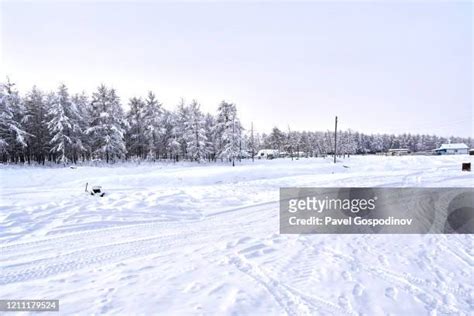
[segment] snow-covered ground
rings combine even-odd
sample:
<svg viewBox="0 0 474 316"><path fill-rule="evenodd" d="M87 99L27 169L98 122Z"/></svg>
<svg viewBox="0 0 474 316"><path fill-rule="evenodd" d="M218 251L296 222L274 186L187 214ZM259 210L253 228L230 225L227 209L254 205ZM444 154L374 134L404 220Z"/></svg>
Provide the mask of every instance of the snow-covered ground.
<svg viewBox="0 0 474 316"><path fill-rule="evenodd" d="M412 157L352 157L334 165L327 158L244 162L233 168L222 164L163 163L104 167L53 168L0 166L0 298L59 299L61 313L160 314L227 314L260 315L299 314L403 315L470 314L474 308L474 237L470 235L279 235L278 196L280 187L303 186L320 187L324 186L451 187L474 187L474 172L461 172L461 162L474 162L470 156L416 156ZM86 182L92 185L102 185L107 194L104 198L89 196L83 191Z"/></svg>

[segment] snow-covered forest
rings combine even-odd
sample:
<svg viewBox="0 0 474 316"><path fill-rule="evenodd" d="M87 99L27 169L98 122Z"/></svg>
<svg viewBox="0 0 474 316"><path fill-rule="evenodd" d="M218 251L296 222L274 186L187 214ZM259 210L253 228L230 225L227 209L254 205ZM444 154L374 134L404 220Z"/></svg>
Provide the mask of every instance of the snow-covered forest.
<svg viewBox="0 0 474 316"><path fill-rule="evenodd" d="M297 127L281 129L277 127L267 134L254 131L253 124L243 124L239 119L236 104L224 101L219 104L216 113L204 113L196 99L189 103L182 100L173 111L165 109L153 91L140 98L133 97L128 102L129 111L124 111L121 100L115 89L102 85L90 96L83 93L71 93L63 83L53 92L46 93L35 87L23 94L16 89L15 84L8 80L0 85L0 161L18 163L76 163L80 161L100 160L106 162L115 162L121 160L175 160L206 161L227 160L232 163L237 159L250 157L260 149L274 149L285 151L291 155L322 156L333 153L334 131L298 131ZM407 148L414 152L429 151L446 142L462 142L474 148L473 139L456 137L446 138L432 135L404 134L366 134L355 131L348 130L338 132L338 155L382 152L392 148Z"/></svg>

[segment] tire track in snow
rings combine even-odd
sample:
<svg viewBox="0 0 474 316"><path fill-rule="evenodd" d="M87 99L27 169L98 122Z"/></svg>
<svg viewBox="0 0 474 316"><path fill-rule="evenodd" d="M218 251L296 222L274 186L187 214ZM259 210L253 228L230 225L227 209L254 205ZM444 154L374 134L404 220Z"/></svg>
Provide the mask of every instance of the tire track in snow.
<svg viewBox="0 0 474 316"><path fill-rule="evenodd" d="M346 263L356 264L359 269L386 281L394 286L403 290L422 301L427 307L434 307L439 308L442 313L455 313L459 311L451 307L438 304L438 300L429 292L437 290L432 284L424 280L412 276L406 273L402 274L396 272L392 270L382 268L370 267L361 264L355 260L353 258L329 249L325 248L321 250L330 254L336 259L341 260ZM471 292L446 286L442 289L452 291L448 293L454 294L458 297L462 297L469 300L471 296Z"/></svg>
<svg viewBox="0 0 474 316"><path fill-rule="evenodd" d="M453 256L459 260L459 261L468 266L472 269L474 266L474 260L473 256L468 253L464 252L461 247L457 247L453 249L452 247L440 244L438 244L438 247L444 251L450 252Z"/></svg>
<svg viewBox="0 0 474 316"><path fill-rule="evenodd" d="M269 276L264 270L242 256L238 254L231 254L227 256L229 262L240 271L248 276L255 281L265 289L285 311L289 315L313 315L317 312L323 312L335 315L352 315L356 316L358 314L350 310L345 309L335 304L317 297L306 295L295 289Z"/></svg>
<svg viewBox="0 0 474 316"><path fill-rule="evenodd" d="M185 246L191 236L195 241L199 232L194 232L178 238L179 233L166 236L161 236L138 240L101 246L90 249L75 251L62 256L52 257L31 262L24 265L2 268L0 276L0 285L44 278L59 274L65 272L75 271L87 267L91 267L100 264L102 265L146 255L177 247Z"/></svg>
<svg viewBox="0 0 474 316"><path fill-rule="evenodd" d="M278 290L277 286L277 282L270 279L257 274L252 271L252 267L250 264L246 263L237 255L227 255L228 262L235 267L241 272L248 276L258 284L264 288L284 311L285 311L287 315L299 315L295 311L299 310L301 314L309 314L307 309L302 313L302 308L300 302L295 298L288 293L283 292L285 291Z"/></svg>
<svg viewBox="0 0 474 316"><path fill-rule="evenodd" d="M0 253L4 259L15 254L24 257L32 254L44 252L45 248L48 250L57 245L61 245L61 248L74 248L77 246L84 246L84 240L87 240L89 244L93 244L93 241L99 241L103 242L109 236L115 236L121 238L140 235L144 236L157 230L167 229L169 230L178 229L184 225L198 225L205 222L219 222L223 216L235 215L237 211L239 216L243 216L242 212L254 212L279 201L270 201L246 206L233 208L206 216L200 219L183 220L178 222L158 220L145 223L135 224L127 224L119 226L69 233L59 236L47 237L39 240L14 243L7 243L3 246L0 246Z"/></svg>
<svg viewBox="0 0 474 316"><path fill-rule="evenodd" d="M220 215L201 220L186 221L165 225L165 231L160 231L160 224L141 224L130 227L109 228L96 232L78 233L67 236L17 245L11 245L0 248L0 252L5 259L0 271L0 284L6 284L42 278L99 264L105 264L151 254L168 248L177 249L181 247L205 243L207 239L213 240L218 236L222 237L227 233L231 234L235 233L229 228L235 228L234 221L228 218L231 214L236 216L235 212L244 210L264 216L263 212L259 211L262 207L266 210L267 202L256 206L240 207L233 212L227 212ZM4 264L18 257L28 259L32 254L44 251L47 257L25 262L14 262L9 265ZM59 251L66 248L72 249L68 254L58 256L50 252ZM110 234L116 239L121 240L111 243L103 243ZM29 250L33 249L33 253L26 253L22 246ZM43 249L38 250L38 243ZM133 238L130 240L122 240L126 238ZM238 217L246 214L239 213ZM149 238L150 234L155 236ZM158 231L161 235L156 235Z"/></svg>

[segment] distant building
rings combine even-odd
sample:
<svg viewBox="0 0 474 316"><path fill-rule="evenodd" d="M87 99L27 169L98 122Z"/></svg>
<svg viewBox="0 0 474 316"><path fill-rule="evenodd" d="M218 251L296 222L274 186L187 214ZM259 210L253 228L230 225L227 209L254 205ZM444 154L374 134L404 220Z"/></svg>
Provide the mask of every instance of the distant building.
<svg viewBox="0 0 474 316"><path fill-rule="evenodd" d="M241 150L240 153L240 158L245 158L243 159L250 158L251 158L251 154L247 151L245 150Z"/></svg>
<svg viewBox="0 0 474 316"><path fill-rule="evenodd" d="M442 144L439 148L434 150L436 154L441 155L449 155L464 154L468 154L468 150L469 150L468 146L462 143L454 143L452 144Z"/></svg>
<svg viewBox="0 0 474 316"><path fill-rule="evenodd" d="M279 153L278 150L268 149L261 149L257 154L257 159L272 159L277 158Z"/></svg>
<svg viewBox="0 0 474 316"><path fill-rule="evenodd" d="M399 156L406 155L410 153L410 150L406 148L402 148L398 149L390 149L388 150L388 154L392 156Z"/></svg>

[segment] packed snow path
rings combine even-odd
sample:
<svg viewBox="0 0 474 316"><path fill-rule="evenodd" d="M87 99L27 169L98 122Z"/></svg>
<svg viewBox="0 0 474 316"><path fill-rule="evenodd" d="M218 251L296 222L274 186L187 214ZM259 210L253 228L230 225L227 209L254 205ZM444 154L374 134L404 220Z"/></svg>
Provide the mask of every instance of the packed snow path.
<svg viewBox="0 0 474 316"><path fill-rule="evenodd" d="M279 235L278 230L278 188L285 186L451 186L474 187L474 174L460 171L461 162L473 160L468 156L446 157L353 157L335 165L324 159L283 160L246 162L233 168L226 165L162 164L131 166L60 168L35 168L1 167L0 172L0 286L3 298L36 298L59 299L62 313L262 314L383 315L388 313L408 315L449 314L469 314L474 305L474 247L472 235ZM102 186L108 194L102 198L89 196L84 191L85 182Z"/></svg>

